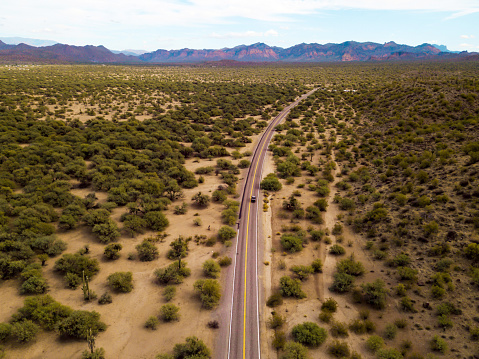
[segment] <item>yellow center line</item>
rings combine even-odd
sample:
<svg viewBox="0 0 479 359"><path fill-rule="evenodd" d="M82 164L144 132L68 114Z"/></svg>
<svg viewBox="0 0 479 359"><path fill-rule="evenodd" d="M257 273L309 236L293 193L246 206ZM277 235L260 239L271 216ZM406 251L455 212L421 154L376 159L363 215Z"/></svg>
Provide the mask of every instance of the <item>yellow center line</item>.
<svg viewBox="0 0 479 359"><path fill-rule="evenodd" d="M248 209L247 223L245 241L246 241L245 256L245 260L244 283L244 306L243 311L244 309L243 328L243 359L245 359L245 355L246 325L246 302L247 294L246 296L247 276L247 267L248 247L248 243L249 223L251 208L251 197L253 190L254 184L256 180L256 174L258 166L260 161L259 160L263 151L263 149L267 141L265 140L262 145L258 156L256 162L251 189L249 202ZM271 131L276 127L272 125L272 127L269 131L265 133L266 137L268 136Z"/></svg>

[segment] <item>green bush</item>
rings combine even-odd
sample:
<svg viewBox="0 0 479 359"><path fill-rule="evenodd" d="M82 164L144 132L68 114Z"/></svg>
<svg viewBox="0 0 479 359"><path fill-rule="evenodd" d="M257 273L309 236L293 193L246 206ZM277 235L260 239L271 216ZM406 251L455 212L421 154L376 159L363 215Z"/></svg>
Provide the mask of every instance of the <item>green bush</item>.
<svg viewBox="0 0 479 359"><path fill-rule="evenodd" d="M196 359L211 359L211 352L208 347L204 343L204 342L196 337L192 336L193 337L187 337L184 344L176 344L173 350L174 354L173 355L174 359L189 359L187 358Z"/></svg>
<svg viewBox="0 0 479 359"><path fill-rule="evenodd" d="M321 310L324 311L328 312L333 313L337 311L338 304L337 303L333 298L328 298L323 302L321 306Z"/></svg>
<svg viewBox="0 0 479 359"><path fill-rule="evenodd" d="M348 330L348 326L344 323L338 322L334 322L331 324L330 331L331 335L334 337L348 337L349 335Z"/></svg>
<svg viewBox="0 0 479 359"><path fill-rule="evenodd" d="M354 282L354 277L348 274L339 272L336 272L333 277L334 279L332 284L330 288L331 291L339 293L344 293L349 291L352 289Z"/></svg>
<svg viewBox="0 0 479 359"><path fill-rule="evenodd" d="M104 359L106 358L105 354L105 350L102 348L96 348L93 353L90 352L85 350L82 354L82 355L81 359Z"/></svg>
<svg viewBox="0 0 479 359"><path fill-rule="evenodd" d="M434 351L438 351L444 354L447 351L448 347L446 341L439 336L437 335L435 335L432 339L430 343L431 349Z"/></svg>
<svg viewBox="0 0 479 359"><path fill-rule="evenodd" d="M83 339L87 339L87 331L91 329L92 334L95 335L102 331L106 330L106 325L100 321L100 314L94 311L91 312L79 310L77 311L73 311L69 316L58 323L57 330L61 336Z"/></svg>
<svg viewBox="0 0 479 359"><path fill-rule="evenodd" d="M135 247L138 253L138 257L140 261L152 261L158 258L159 257L159 253L157 248L152 242L147 239L146 239L144 240L143 240L141 244L140 244Z"/></svg>
<svg viewBox="0 0 479 359"><path fill-rule="evenodd" d="M43 277L39 276L32 276L22 283L20 291L23 294L41 294L45 293L48 289L48 285L46 281Z"/></svg>
<svg viewBox="0 0 479 359"><path fill-rule="evenodd" d="M70 273L75 275L81 278L83 274L91 279L99 270L99 264L97 260L81 254L75 253L77 254L66 254L56 261L53 269L66 275L66 274Z"/></svg>
<svg viewBox="0 0 479 359"><path fill-rule="evenodd" d="M119 252L123 249L122 245L118 243L111 243L106 246L104 250L104 257L111 260L115 260L119 258L120 256Z"/></svg>
<svg viewBox="0 0 479 359"><path fill-rule="evenodd" d="M351 255L350 257L342 260L337 263L336 268L337 272L341 273L345 273L349 275L357 276L361 276L365 273L365 269L362 263L354 260L354 255Z"/></svg>
<svg viewBox="0 0 479 359"><path fill-rule="evenodd" d="M270 191L278 191L282 189L282 185L274 173L270 173L262 180L260 184L260 188L263 190Z"/></svg>
<svg viewBox="0 0 479 359"><path fill-rule="evenodd" d="M314 270L312 266L296 265L291 267L291 271L302 281L306 279L312 274L314 273Z"/></svg>
<svg viewBox="0 0 479 359"><path fill-rule="evenodd" d="M348 343L336 340L330 344L328 348L328 352L333 356L339 358L348 358L350 355L350 349Z"/></svg>
<svg viewBox="0 0 479 359"><path fill-rule="evenodd" d="M115 272L107 277L107 281L110 288L119 292L126 293L130 292L133 288L132 277L132 272Z"/></svg>
<svg viewBox="0 0 479 359"><path fill-rule="evenodd" d="M372 351L375 352L381 349L384 345L384 341L380 336L376 335L372 335L367 339L366 344L367 348Z"/></svg>
<svg viewBox="0 0 479 359"><path fill-rule="evenodd" d="M113 303L112 302L112 298L111 294L107 293L105 293L101 295L98 301L98 303L102 305L107 304Z"/></svg>
<svg viewBox="0 0 479 359"><path fill-rule="evenodd" d="M280 305L283 303L283 299L280 293L274 293L272 294L271 294L266 303L267 306L272 308Z"/></svg>
<svg viewBox="0 0 479 359"><path fill-rule="evenodd" d="M181 267L179 267L178 261L176 261L168 266L168 267L155 270L154 273L159 283L163 285L172 284L178 284L182 283L183 279L191 275L191 270L187 266L186 262L181 261Z"/></svg>
<svg viewBox="0 0 479 359"><path fill-rule="evenodd" d="M160 317L163 321L167 322L180 320L179 319L180 315L179 314L179 308L173 304L169 303L164 305L160 308Z"/></svg>
<svg viewBox="0 0 479 359"><path fill-rule="evenodd" d="M283 234L280 241L283 248L291 253L295 253L301 251L303 248L302 244L303 242L301 238L291 235L287 234Z"/></svg>
<svg viewBox="0 0 479 359"><path fill-rule="evenodd" d="M363 297L366 303L367 303L374 307L374 308L381 309L385 308L386 304L386 300L387 290L385 284L382 280L379 279L371 283L368 283L361 285L363 292Z"/></svg>
<svg viewBox="0 0 479 359"><path fill-rule="evenodd" d="M156 330L159 324L159 321L157 317L155 316L150 316L145 323L145 328L153 330Z"/></svg>
<svg viewBox="0 0 479 359"><path fill-rule="evenodd" d="M321 260L321 259L318 258L314 260L313 261L311 265L311 269L312 268L314 273L322 273L322 270L323 264Z"/></svg>
<svg viewBox="0 0 479 359"><path fill-rule="evenodd" d="M202 304L204 308L209 309L216 307L219 302L221 298L221 287L218 281L214 279L199 279L194 284L194 289L199 293Z"/></svg>
<svg viewBox="0 0 479 359"><path fill-rule="evenodd" d="M395 338L396 337L398 328L397 327L395 324L388 324L385 329L384 333L384 337L387 339L391 340Z"/></svg>
<svg viewBox="0 0 479 359"><path fill-rule="evenodd" d="M217 235L219 240L223 243L228 240L229 240L233 239L236 235L236 231L232 228L228 226L222 226L219 230Z"/></svg>
<svg viewBox="0 0 479 359"><path fill-rule="evenodd" d="M335 255L341 255L345 254L346 251L345 250L342 246L338 244L335 244L331 246L329 250L329 253Z"/></svg>
<svg viewBox="0 0 479 359"><path fill-rule="evenodd" d="M280 292L282 296L287 297L293 297L301 299L306 297L306 294L302 291L301 286L301 281L297 279L292 279L291 277L287 276L283 276L280 280Z"/></svg>
<svg viewBox="0 0 479 359"><path fill-rule="evenodd" d="M11 330L11 336L15 338L17 341L22 343L29 342L35 339L37 334L41 328L32 321L27 319L23 320L18 322L13 323Z"/></svg>
<svg viewBox="0 0 479 359"><path fill-rule="evenodd" d="M219 277L221 272L221 268L219 264L215 261L212 259L207 259L203 264L203 272L205 276L212 278L217 278Z"/></svg>
<svg viewBox="0 0 479 359"><path fill-rule="evenodd" d="M170 301L175 297L176 293L176 287L169 285L170 286L166 286L163 291L163 296L166 301Z"/></svg>
<svg viewBox="0 0 479 359"><path fill-rule="evenodd" d="M7 337L8 338L11 333L12 329L12 325L8 323L0 323L0 342L4 341Z"/></svg>
<svg viewBox="0 0 479 359"><path fill-rule="evenodd" d="M231 265L232 261L231 257L225 256L218 259L218 264L223 267Z"/></svg>
<svg viewBox="0 0 479 359"><path fill-rule="evenodd" d="M283 331L279 330L275 330L273 336L272 345L274 349L279 350L284 349L286 342L286 335Z"/></svg>
<svg viewBox="0 0 479 359"><path fill-rule="evenodd" d="M325 329L320 327L316 323L310 322L304 322L293 327L292 331L292 335L295 341L307 346L316 347L320 345L325 341L327 337L327 333Z"/></svg>
<svg viewBox="0 0 479 359"><path fill-rule="evenodd" d="M308 353L307 348L302 345L302 344L295 342L287 342L284 346L284 352L282 356L281 355L281 359L307 359L308 357Z"/></svg>
<svg viewBox="0 0 479 359"><path fill-rule="evenodd" d="M282 327L282 324L283 326L285 320L284 319L282 316L275 312L272 312L272 316L268 321L268 323L271 329L276 329Z"/></svg>
<svg viewBox="0 0 479 359"><path fill-rule="evenodd" d="M403 359L403 355L398 350L394 349L379 349L376 354L378 359Z"/></svg>

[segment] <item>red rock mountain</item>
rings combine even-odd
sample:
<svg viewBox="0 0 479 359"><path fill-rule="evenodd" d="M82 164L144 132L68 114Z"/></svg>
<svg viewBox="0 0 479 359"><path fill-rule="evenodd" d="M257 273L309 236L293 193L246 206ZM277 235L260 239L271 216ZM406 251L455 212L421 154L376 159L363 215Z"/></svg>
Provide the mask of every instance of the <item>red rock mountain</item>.
<svg viewBox="0 0 479 359"><path fill-rule="evenodd" d="M103 46L75 46L60 44L42 47L35 47L24 44L14 45L8 45L0 41L0 62L7 62L16 61L57 63L62 62L93 63L197 63L228 60L246 63L253 62L333 62L366 61L408 60L423 59L457 59L467 58L477 53L465 53L455 54L443 52L428 43L413 47L390 42L383 44L368 42L363 43L350 41L339 44L300 44L287 48L272 47L262 43L258 43L251 45L241 45L233 48L213 49L203 49L159 50L139 56L127 56L123 54L115 54Z"/></svg>

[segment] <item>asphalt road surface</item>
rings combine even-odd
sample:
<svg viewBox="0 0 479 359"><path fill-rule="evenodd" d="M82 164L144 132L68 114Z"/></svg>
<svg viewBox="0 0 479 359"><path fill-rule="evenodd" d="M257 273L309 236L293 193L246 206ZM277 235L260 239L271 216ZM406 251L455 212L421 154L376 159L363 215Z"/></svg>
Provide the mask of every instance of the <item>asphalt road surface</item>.
<svg viewBox="0 0 479 359"><path fill-rule="evenodd" d="M282 122L292 108L316 90L312 90L289 105L274 119L269 124L256 147L253 156L244 185L239 216L238 233L236 241L236 257L233 261L234 265L232 281L226 285L226 296L230 299L229 318L222 318L223 323L228 323L229 331L221 331L226 334L228 338L221 338L222 344L218 347L217 358L240 359L261 359L260 340L260 304L258 270L258 259L263 257L258 253L259 243L263 239L258 237L258 212L262 210L262 203L258 202L260 184L264 159L271 139L274 133L275 126ZM251 196L256 196L256 203L251 203Z"/></svg>

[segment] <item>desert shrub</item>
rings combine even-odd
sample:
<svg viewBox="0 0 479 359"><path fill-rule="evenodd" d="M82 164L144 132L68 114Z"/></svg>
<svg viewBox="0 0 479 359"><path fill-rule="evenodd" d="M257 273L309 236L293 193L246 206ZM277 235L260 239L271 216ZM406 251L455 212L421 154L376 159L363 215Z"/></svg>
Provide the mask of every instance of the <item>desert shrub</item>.
<svg viewBox="0 0 479 359"><path fill-rule="evenodd" d="M403 359L403 355L398 350L394 349L379 349L376 354L378 359Z"/></svg>
<svg viewBox="0 0 479 359"><path fill-rule="evenodd" d="M362 263L354 260L354 255L351 255L350 257L342 260L337 263L336 268L337 272L342 273L344 273L355 276L360 276L364 274L365 273L365 269Z"/></svg>
<svg viewBox="0 0 479 359"><path fill-rule="evenodd" d="M354 319L349 325L349 330L357 334L363 334L367 332L366 327L365 322L359 319Z"/></svg>
<svg viewBox="0 0 479 359"><path fill-rule="evenodd" d="M170 301L175 297L176 293L176 287L169 285L170 286L166 286L163 291L163 296L166 301Z"/></svg>
<svg viewBox="0 0 479 359"><path fill-rule="evenodd" d="M330 323L332 321L333 317L333 313L325 311L322 311L319 315L319 320L322 322L326 323Z"/></svg>
<svg viewBox="0 0 479 359"><path fill-rule="evenodd" d="M444 354L447 351L448 347L446 341L439 336L437 335L435 335L432 339L430 343L430 346L433 351L438 351Z"/></svg>
<svg viewBox="0 0 479 359"><path fill-rule="evenodd" d="M99 298L98 303L102 305L104 304L108 304L112 303L112 298L111 294L107 293L105 293Z"/></svg>
<svg viewBox="0 0 479 359"><path fill-rule="evenodd" d="M335 223L335 224L332 229L332 234L334 235L338 235L342 234L343 230L343 228L341 224L339 223Z"/></svg>
<svg viewBox="0 0 479 359"><path fill-rule="evenodd" d="M152 242L147 239L143 240L141 244L140 244L135 247L138 253L138 257L140 261L153 261L153 260L158 258L159 257L159 253L157 248Z"/></svg>
<svg viewBox="0 0 479 359"><path fill-rule="evenodd" d="M338 293L344 293L350 291L353 286L354 282L354 277L348 274L344 273L336 272L333 277L334 279L330 289L331 290Z"/></svg>
<svg viewBox="0 0 479 359"><path fill-rule="evenodd" d="M81 339L87 339L87 331L91 329L92 334L95 335L102 331L106 330L106 325L100 321L100 314L95 311L91 312L79 310L77 311L73 311L69 316L58 323L57 330L59 334L63 336Z"/></svg>
<svg viewBox="0 0 479 359"><path fill-rule="evenodd" d="M349 336L348 329L347 325L344 323L338 322L334 322L331 324L330 331L331 335L334 337L345 337Z"/></svg>
<svg viewBox="0 0 479 359"><path fill-rule="evenodd" d="M270 173L262 180L260 184L260 188L263 190L270 191L278 191L282 189L282 185L274 173Z"/></svg>
<svg viewBox="0 0 479 359"><path fill-rule="evenodd" d="M169 303L164 305L160 308L160 317L163 321L168 322L176 320L179 320L179 308L173 304Z"/></svg>
<svg viewBox="0 0 479 359"><path fill-rule="evenodd" d="M281 238L281 244L285 250L290 252L291 253L299 252L303 249L302 242L303 242L301 238L292 235L284 234L283 234Z"/></svg>
<svg viewBox="0 0 479 359"><path fill-rule="evenodd" d="M326 235L324 231L322 230L313 230L309 233L312 241L321 241L325 236Z"/></svg>
<svg viewBox="0 0 479 359"><path fill-rule="evenodd" d="M479 244L475 243L471 243L466 247L464 249L464 254L467 258L472 260L473 262L478 263L479 261Z"/></svg>
<svg viewBox="0 0 479 359"><path fill-rule="evenodd" d="M12 329L12 325L8 323L0 323L0 342L4 341L11 333Z"/></svg>
<svg viewBox="0 0 479 359"><path fill-rule="evenodd" d="M391 340L395 338L396 337L398 328L397 327L395 324L388 324L385 329L384 333L384 337L387 339Z"/></svg>
<svg viewBox="0 0 479 359"><path fill-rule="evenodd" d="M328 348L328 352L333 356L339 358L346 358L350 356L350 349L348 343L336 340L330 344Z"/></svg>
<svg viewBox="0 0 479 359"><path fill-rule="evenodd" d="M328 205L328 201L326 199L322 198L314 202L314 206L318 208L320 211L325 212L327 209Z"/></svg>
<svg viewBox="0 0 479 359"><path fill-rule="evenodd" d="M415 281L417 280L417 277L418 271L414 269L407 267L400 267L396 269L399 276L400 280Z"/></svg>
<svg viewBox="0 0 479 359"><path fill-rule="evenodd" d="M329 253L335 255L341 255L345 254L346 251L345 250L342 246L338 244L335 244L331 246L329 250Z"/></svg>
<svg viewBox="0 0 479 359"><path fill-rule="evenodd" d="M332 298L328 298L323 302L321 306L321 310L324 311L332 313L336 312L336 311L338 307L338 303Z"/></svg>
<svg viewBox="0 0 479 359"><path fill-rule="evenodd" d="M398 319L396 320L395 320L394 324L398 329L402 329L406 328L407 324L407 321L404 319Z"/></svg>
<svg viewBox="0 0 479 359"><path fill-rule="evenodd" d="M120 256L119 252L121 251L122 247L122 245L118 243L111 243L106 246L104 252L104 257L111 260L115 260L119 258Z"/></svg>
<svg viewBox="0 0 479 359"><path fill-rule="evenodd" d="M374 308L381 309L385 308L386 304L386 298L387 290L385 284L382 280L379 279L371 283L368 283L361 285L363 292L363 297L366 303L367 303L374 307Z"/></svg>
<svg viewBox="0 0 479 359"><path fill-rule="evenodd" d="M304 322L293 327L292 331L292 335L295 341L307 346L316 347L320 345L325 341L327 337L327 333L325 329L320 327L316 323L310 322Z"/></svg>
<svg viewBox="0 0 479 359"><path fill-rule="evenodd" d="M283 299L280 293L276 292L276 293L271 294L266 303L267 306L272 308L280 305L283 303Z"/></svg>
<svg viewBox="0 0 479 359"><path fill-rule="evenodd" d="M218 232L218 239L223 243L228 240L229 240L233 239L236 235L236 231L232 228L228 226L222 226Z"/></svg>
<svg viewBox="0 0 479 359"><path fill-rule="evenodd" d="M436 314L439 316L444 315L451 315L449 314L456 315L460 315L462 314L462 310L454 305L454 304L449 302L445 302L440 304L439 304L436 310Z"/></svg>
<svg viewBox="0 0 479 359"><path fill-rule="evenodd" d="M194 284L194 289L199 293L200 297L203 307L207 309L211 309L215 307L219 302L221 298L221 287L218 281L214 279L199 279Z"/></svg>
<svg viewBox="0 0 479 359"><path fill-rule="evenodd" d="M54 266L54 270L62 273L65 275L65 279L71 287L75 288L81 281L83 274L91 279L99 270L99 265L98 261L87 256L76 253L77 254L66 254L56 261Z"/></svg>
<svg viewBox="0 0 479 359"><path fill-rule="evenodd" d="M204 342L196 337L192 336L193 337L187 337L184 344L175 344L173 351L173 355L174 359L207 359L211 358L211 352L209 348L204 344Z"/></svg>
<svg viewBox="0 0 479 359"><path fill-rule="evenodd" d="M159 319L155 316L150 316L145 323L145 328L153 330L156 330L159 324Z"/></svg>
<svg viewBox="0 0 479 359"><path fill-rule="evenodd" d="M295 342L287 342L284 346L284 352L282 356L281 355L281 359L307 359L308 357L308 353L307 348L302 345L302 344Z"/></svg>
<svg viewBox="0 0 479 359"><path fill-rule="evenodd" d="M286 335L283 331L279 330L275 330L273 336L272 345L274 349L279 350L283 349L286 343Z"/></svg>
<svg viewBox="0 0 479 359"><path fill-rule="evenodd" d="M158 269L153 272L156 277L158 282L163 285L172 284L178 284L182 283L183 279L191 274L191 270L188 268L186 263L182 261L180 268L178 260L165 268Z"/></svg>
<svg viewBox="0 0 479 359"><path fill-rule="evenodd" d="M276 329L282 327L282 324L283 326L285 320L284 319L282 316L275 312L272 312L272 316L268 321L268 323L271 329Z"/></svg>
<svg viewBox="0 0 479 359"><path fill-rule="evenodd" d="M231 265L232 261L231 257L225 256L218 259L218 264L223 267Z"/></svg>
<svg viewBox="0 0 479 359"><path fill-rule="evenodd" d="M219 264L215 261L212 259L207 259L203 264L203 272L205 276L212 278L217 278L219 277L221 272L221 268Z"/></svg>
<svg viewBox="0 0 479 359"><path fill-rule="evenodd" d="M169 224L169 222L167 218L163 212L159 211L149 211L144 215L144 219L148 228L153 231L163 231Z"/></svg>
<svg viewBox="0 0 479 359"><path fill-rule="evenodd" d="M321 259L318 258L318 259L313 260L312 265L311 263L311 268L312 268L314 273L321 273L323 265Z"/></svg>
<svg viewBox="0 0 479 359"><path fill-rule="evenodd" d="M280 292L282 296L286 297L305 298L306 294L302 291L301 286L301 281L297 279L292 279L291 277L287 276L283 276L280 280Z"/></svg>
<svg viewBox="0 0 479 359"><path fill-rule="evenodd" d="M308 278L310 274L314 273L312 266L296 265L292 267L291 266L291 271L302 281Z"/></svg>
<svg viewBox="0 0 479 359"><path fill-rule="evenodd" d="M417 311L414 307L412 300L408 297L405 296L401 298L400 303L400 307L403 311L412 313L416 313Z"/></svg>
<svg viewBox="0 0 479 359"><path fill-rule="evenodd" d="M109 287L113 290L124 293L130 292L133 288L132 277L132 272L116 272L112 274L110 274L107 278L107 282Z"/></svg>
<svg viewBox="0 0 479 359"><path fill-rule="evenodd" d="M366 344L367 348L372 351L375 352L382 348L384 345L384 341L380 336L376 335L372 335L367 339Z"/></svg>
<svg viewBox="0 0 479 359"><path fill-rule="evenodd" d="M82 354L81 359L104 359L106 358L105 354L105 350L102 348L98 348L94 350L92 354L91 352L85 350Z"/></svg>
<svg viewBox="0 0 479 359"><path fill-rule="evenodd" d="M479 339L479 327L477 326L473 327L471 327L469 331L470 333L471 340L476 341L478 341ZM1 340L1 334L2 332L1 327L1 323L0 326L0 342Z"/></svg>
<svg viewBox="0 0 479 359"><path fill-rule="evenodd" d="M29 342L35 339L37 334L41 328L32 321L27 319L23 320L18 322L13 323L10 335L17 341L21 343Z"/></svg>

